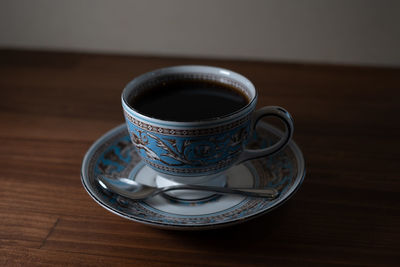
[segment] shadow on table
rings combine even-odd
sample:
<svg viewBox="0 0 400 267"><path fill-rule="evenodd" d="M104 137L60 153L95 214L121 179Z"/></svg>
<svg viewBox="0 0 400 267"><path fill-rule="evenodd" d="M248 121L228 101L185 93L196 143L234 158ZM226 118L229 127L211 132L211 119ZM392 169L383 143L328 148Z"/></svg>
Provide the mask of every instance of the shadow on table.
<svg viewBox="0 0 400 267"><path fill-rule="evenodd" d="M217 229L193 231L165 231L164 234L172 236L177 239L183 244L189 248L199 250L197 251L205 250L217 253L229 251L230 254L237 252L241 253L264 249L280 239L282 234L291 222L286 221L290 218L290 208L285 207L285 205L269 213L239 224Z"/></svg>

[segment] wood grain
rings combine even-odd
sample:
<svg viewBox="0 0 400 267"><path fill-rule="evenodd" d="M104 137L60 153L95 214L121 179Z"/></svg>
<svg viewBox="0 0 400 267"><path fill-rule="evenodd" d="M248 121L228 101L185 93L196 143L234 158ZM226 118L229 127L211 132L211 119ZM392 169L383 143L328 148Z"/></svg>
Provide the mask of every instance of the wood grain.
<svg viewBox="0 0 400 267"><path fill-rule="evenodd" d="M0 266L124 266L128 265L149 266L300 266L334 266L338 265L395 266L400 262L400 178L399 174L400 150L400 69L389 68L355 67L179 58L167 58L5 50L0 50ZM259 105L280 105L289 110L295 118L295 140L301 148L306 159L307 175L300 191L286 204L269 214L243 224L223 229L198 232L183 232L160 230L124 219L110 213L99 206L87 195L80 182L80 169L83 156L91 144L106 131L124 122L119 100L122 89L133 77L156 68L181 64L201 64L225 67L243 74L253 81L259 91Z"/></svg>

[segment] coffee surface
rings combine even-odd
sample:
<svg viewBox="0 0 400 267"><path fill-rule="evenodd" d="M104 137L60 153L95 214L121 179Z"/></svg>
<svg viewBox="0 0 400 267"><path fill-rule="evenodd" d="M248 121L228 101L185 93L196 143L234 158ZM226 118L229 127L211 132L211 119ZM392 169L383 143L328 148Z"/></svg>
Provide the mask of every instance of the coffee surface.
<svg viewBox="0 0 400 267"><path fill-rule="evenodd" d="M211 81L193 80L178 80L174 81L163 82L152 87L147 88L135 96L128 100L129 105L142 114L158 119L176 121L196 121L214 118L230 114L242 108L249 103L248 97L238 89L225 84Z"/></svg>

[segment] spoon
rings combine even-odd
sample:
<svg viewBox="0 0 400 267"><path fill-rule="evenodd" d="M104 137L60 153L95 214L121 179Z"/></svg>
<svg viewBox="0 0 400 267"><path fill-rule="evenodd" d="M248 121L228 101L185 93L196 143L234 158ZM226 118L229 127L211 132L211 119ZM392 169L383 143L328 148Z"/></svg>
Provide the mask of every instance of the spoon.
<svg viewBox="0 0 400 267"><path fill-rule="evenodd" d="M156 187L145 185L131 179L122 177L115 177L104 175L99 175L97 178L98 182L102 188L122 196L135 200L142 200L168 191L177 190L190 190L209 191L224 194L238 194L255 197L260 197L274 199L280 194L276 189L270 187L258 189L254 188L231 188L214 186L190 185L186 184L163 187Z"/></svg>

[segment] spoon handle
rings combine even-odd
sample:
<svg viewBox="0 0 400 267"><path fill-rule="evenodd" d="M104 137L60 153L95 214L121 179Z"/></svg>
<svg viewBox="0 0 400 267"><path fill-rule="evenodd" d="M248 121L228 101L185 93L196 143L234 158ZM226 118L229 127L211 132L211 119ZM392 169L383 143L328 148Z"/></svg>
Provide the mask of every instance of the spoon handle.
<svg viewBox="0 0 400 267"><path fill-rule="evenodd" d="M279 196L279 192L277 189L269 187L267 188L233 188L221 187L209 186L187 185L178 185L176 186L170 186L162 188L160 191L164 192L168 191L177 190L193 190L210 191L223 194L240 194L248 196L269 198L273 199Z"/></svg>

